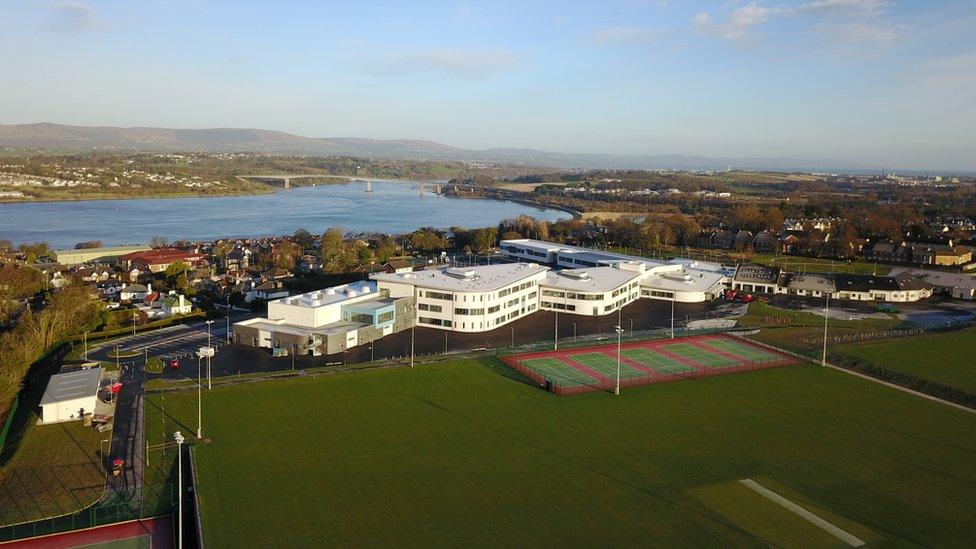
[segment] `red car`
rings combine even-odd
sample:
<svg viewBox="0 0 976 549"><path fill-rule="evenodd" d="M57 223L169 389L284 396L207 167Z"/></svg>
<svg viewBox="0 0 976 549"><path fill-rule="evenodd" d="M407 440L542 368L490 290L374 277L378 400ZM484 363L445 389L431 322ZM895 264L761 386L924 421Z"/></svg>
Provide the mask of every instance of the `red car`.
<svg viewBox="0 0 976 549"><path fill-rule="evenodd" d="M179 369L180 365L180 362L178 358L174 358L170 360L169 365L171 369Z"/></svg>

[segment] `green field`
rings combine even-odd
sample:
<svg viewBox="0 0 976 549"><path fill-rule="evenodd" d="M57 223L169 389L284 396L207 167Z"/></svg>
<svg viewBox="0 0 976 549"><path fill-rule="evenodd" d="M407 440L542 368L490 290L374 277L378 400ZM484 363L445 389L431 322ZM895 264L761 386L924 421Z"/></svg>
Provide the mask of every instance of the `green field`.
<svg viewBox="0 0 976 549"><path fill-rule="evenodd" d="M217 388L204 394L204 432L214 442L194 448L205 542L212 547L273 546L585 545L748 546L829 543L820 531L738 485L750 478L871 544L949 546L970 545L976 522L976 416L832 370L795 366L628 389L618 398L601 392L560 398L529 385L492 358ZM192 433L195 428L196 393L147 397L147 432L156 438L177 428Z"/></svg>
<svg viewBox="0 0 976 549"><path fill-rule="evenodd" d="M888 368L946 384L968 392L976 394L976 360L972 357L976 347L976 329L971 329L930 335L842 345L836 351Z"/></svg>

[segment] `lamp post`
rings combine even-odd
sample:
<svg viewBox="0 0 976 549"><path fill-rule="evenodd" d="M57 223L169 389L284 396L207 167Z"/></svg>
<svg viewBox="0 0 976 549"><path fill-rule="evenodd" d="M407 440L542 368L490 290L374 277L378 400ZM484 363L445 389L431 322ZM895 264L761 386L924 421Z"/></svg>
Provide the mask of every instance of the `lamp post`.
<svg viewBox="0 0 976 549"><path fill-rule="evenodd" d="M671 302L671 339L674 339L675 335L674 330L675 330L674 325L674 319L675 303L676 293L673 292Z"/></svg>
<svg viewBox="0 0 976 549"><path fill-rule="evenodd" d="M182 445L185 440L180 431L175 431L174 438L178 447L178 517L177 540L177 545L178 549L182 549L183 543L183 501L182 478Z"/></svg>
<svg viewBox="0 0 976 549"><path fill-rule="evenodd" d="M573 341L575 344L577 337L577 326L575 321L573 321Z"/></svg>
<svg viewBox="0 0 976 549"><path fill-rule="evenodd" d="M198 355L198 419L197 438L202 439L202 393L201 370L201 362L203 357L202 353Z"/></svg>
<svg viewBox="0 0 976 549"><path fill-rule="evenodd" d="M88 331L84 331L84 360L87 361L88 359L88 352L87 335Z"/></svg>
<svg viewBox="0 0 976 549"><path fill-rule="evenodd" d="M115 348L116 362L116 370L119 374L121 377L120 360L120 354L119 356L121 344L117 344L113 347Z"/></svg>
<svg viewBox="0 0 976 549"><path fill-rule="evenodd" d="M829 293L827 291L826 296L824 314L824 330L823 334L822 357L822 367L826 367L827 339L828 329L829 307Z"/></svg>
<svg viewBox="0 0 976 549"><path fill-rule="evenodd" d="M558 309L554 307L554 350L558 350Z"/></svg>
<svg viewBox="0 0 976 549"><path fill-rule="evenodd" d="M414 299L414 303L411 307L411 329L410 352L410 368L414 367L415 357L415 337L416 315L415 311L416 305L416 296Z"/></svg>
<svg viewBox="0 0 976 549"><path fill-rule="evenodd" d="M212 389L211 374L211 359L214 353L211 344L211 325L215 321L211 320L206 321L208 332L208 342L207 347L209 350L207 354L207 370L208 386L208 390Z"/></svg>
<svg viewBox="0 0 976 549"><path fill-rule="evenodd" d="M226 297L226 305L227 309L226 322L226 337L225 339L228 344L231 342L230 329L230 306L229 302L230 298L230 293Z"/></svg>
<svg viewBox="0 0 976 549"><path fill-rule="evenodd" d="M515 330L514 326L511 326L511 347L514 348L515 344Z"/></svg>
<svg viewBox="0 0 976 549"><path fill-rule="evenodd" d="M620 375L621 353L621 334L623 330L620 325L615 326L615 330L617 334L617 345L616 378L614 393L615 395L619 395L620 391Z"/></svg>

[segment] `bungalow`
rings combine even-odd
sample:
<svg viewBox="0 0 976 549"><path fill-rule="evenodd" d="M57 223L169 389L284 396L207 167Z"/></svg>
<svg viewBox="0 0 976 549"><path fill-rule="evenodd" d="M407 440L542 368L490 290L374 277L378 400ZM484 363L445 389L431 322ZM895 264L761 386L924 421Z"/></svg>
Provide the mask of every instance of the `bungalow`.
<svg viewBox="0 0 976 549"><path fill-rule="evenodd" d="M289 293L282 282L275 280L267 280L252 288L253 289L245 294L245 301L249 302L257 300L261 300L266 301L290 296Z"/></svg>
<svg viewBox="0 0 976 549"><path fill-rule="evenodd" d="M152 292L152 284L150 283L146 285L138 284L132 284L124 287L118 292L119 300L122 301L141 301Z"/></svg>
<svg viewBox="0 0 976 549"><path fill-rule="evenodd" d="M389 260L383 266L383 271L387 273L394 274L409 272L414 271L414 263L410 260Z"/></svg>

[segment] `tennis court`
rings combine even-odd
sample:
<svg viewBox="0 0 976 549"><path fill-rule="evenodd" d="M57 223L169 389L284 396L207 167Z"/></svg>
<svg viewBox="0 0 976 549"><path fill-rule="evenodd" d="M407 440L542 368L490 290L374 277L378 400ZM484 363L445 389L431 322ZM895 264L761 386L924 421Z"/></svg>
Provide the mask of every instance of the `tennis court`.
<svg viewBox="0 0 976 549"><path fill-rule="evenodd" d="M722 334L710 334L683 338L621 343L618 356L618 345L610 344L521 354L502 357L504 362L533 381L557 394L562 395L601 390L612 391L618 383L622 387L651 384L779 366L795 363L794 358L745 340Z"/></svg>

